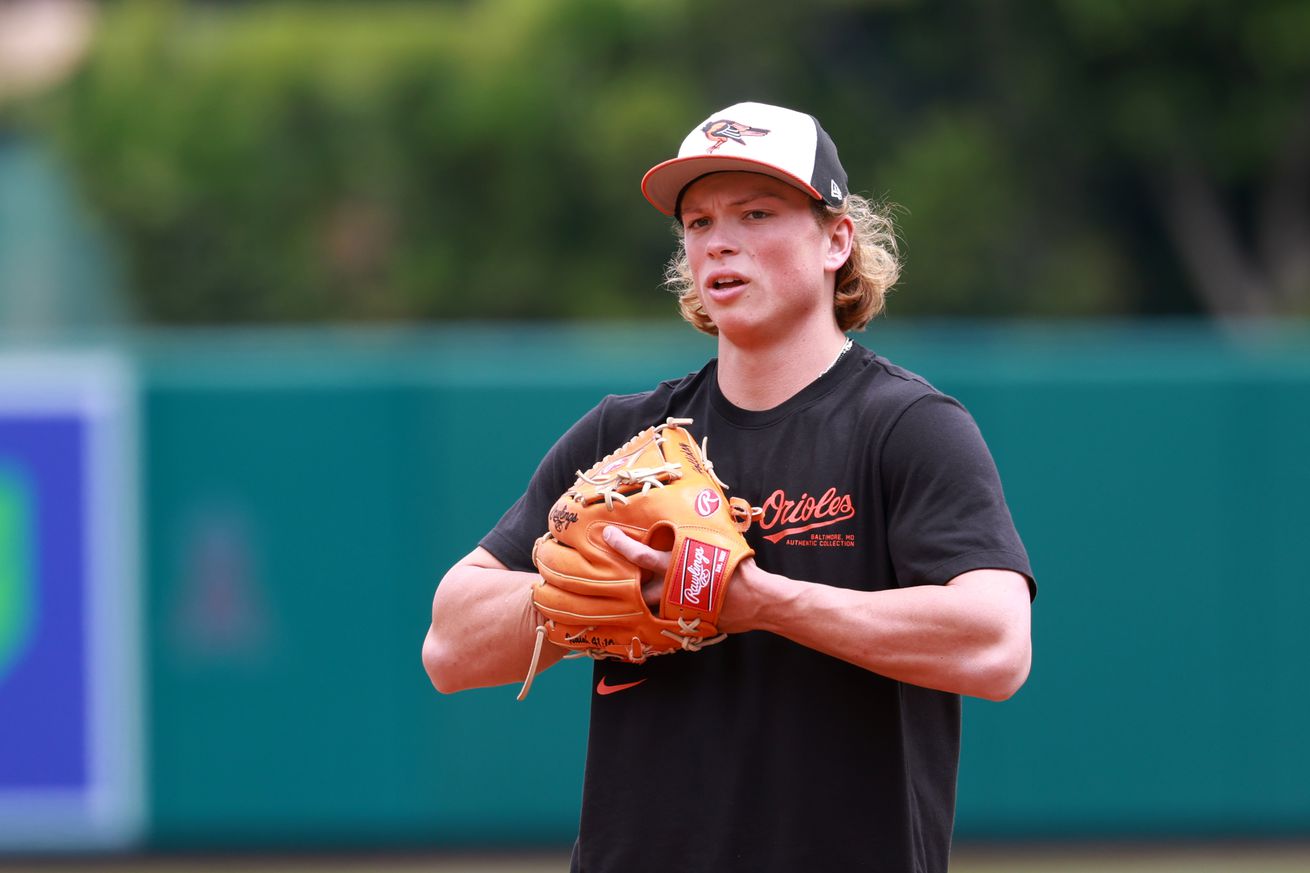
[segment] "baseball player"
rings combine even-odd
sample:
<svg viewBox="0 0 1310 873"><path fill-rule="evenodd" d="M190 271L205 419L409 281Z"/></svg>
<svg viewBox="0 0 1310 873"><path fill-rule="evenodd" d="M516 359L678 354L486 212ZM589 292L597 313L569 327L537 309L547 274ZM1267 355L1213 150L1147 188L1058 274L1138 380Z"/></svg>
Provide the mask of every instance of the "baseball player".
<svg viewBox="0 0 1310 873"><path fill-rule="evenodd" d="M689 323L717 337L717 356L698 371L639 394L606 397L557 441L518 500L472 552L449 570L436 591L423 663L439 691L523 682L538 636L533 549L556 499L584 469L642 429L671 417L689 419L708 440L719 477L761 510L746 536L754 555L735 565L718 620L722 643L643 661L596 660L582 814L570 869L584 873L655 871L946 871L950 851L961 727L960 695L1005 700L1019 688L1029 672L1032 573L985 442L964 407L919 377L847 338L877 315L899 269L891 224L864 199L851 193L833 142L814 117L777 106L744 102L714 113L687 133L677 156L650 169L641 185L647 201L676 219L680 244L668 275ZM670 553L606 526L607 545L658 580L669 566ZM565 653L547 641L536 669L546 669Z"/></svg>

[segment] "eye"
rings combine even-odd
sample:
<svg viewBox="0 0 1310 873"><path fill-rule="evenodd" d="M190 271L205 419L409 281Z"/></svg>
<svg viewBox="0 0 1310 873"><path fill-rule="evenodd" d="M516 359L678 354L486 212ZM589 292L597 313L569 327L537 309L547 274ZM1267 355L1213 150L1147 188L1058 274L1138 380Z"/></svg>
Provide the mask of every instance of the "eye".
<svg viewBox="0 0 1310 873"><path fill-rule="evenodd" d="M771 213L766 210L758 209L751 210L746 213L746 218L753 220L761 220L769 217Z"/></svg>
<svg viewBox="0 0 1310 873"><path fill-rule="evenodd" d="M701 229L708 226L709 222L708 218L702 216L685 220L684 225L684 229L689 231L694 230Z"/></svg>

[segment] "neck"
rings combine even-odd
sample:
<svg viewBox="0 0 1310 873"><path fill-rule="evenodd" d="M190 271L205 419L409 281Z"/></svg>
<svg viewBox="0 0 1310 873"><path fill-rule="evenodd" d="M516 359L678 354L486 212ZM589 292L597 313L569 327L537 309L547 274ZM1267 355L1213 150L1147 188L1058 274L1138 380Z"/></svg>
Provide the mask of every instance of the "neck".
<svg viewBox="0 0 1310 873"><path fill-rule="evenodd" d="M811 337L793 336L784 341L756 346L746 346L735 343L720 335L718 346L718 384L724 396L735 405L747 410L760 411L774 408L789 399L811 383L833 365L846 343L846 336L833 324L830 329Z"/></svg>

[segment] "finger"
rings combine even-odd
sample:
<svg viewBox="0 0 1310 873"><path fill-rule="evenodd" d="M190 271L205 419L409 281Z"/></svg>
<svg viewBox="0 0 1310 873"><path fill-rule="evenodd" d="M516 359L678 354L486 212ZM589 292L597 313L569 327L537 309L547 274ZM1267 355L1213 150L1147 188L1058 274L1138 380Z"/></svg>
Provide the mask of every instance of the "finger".
<svg viewBox="0 0 1310 873"><path fill-rule="evenodd" d="M629 536L621 529L611 525L604 528L603 535L605 540L615 551L635 565L662 575L666 572L670 562L670 554L652 549Z"/></svg>
<svg viewBox="0 0 1310 873"><path fill-rule="evenodd" d="M647 606L652 608L652 610L658 610L662 600L664 584L663 576L653 576L643 582L641 587L643 599Z"/></svg>

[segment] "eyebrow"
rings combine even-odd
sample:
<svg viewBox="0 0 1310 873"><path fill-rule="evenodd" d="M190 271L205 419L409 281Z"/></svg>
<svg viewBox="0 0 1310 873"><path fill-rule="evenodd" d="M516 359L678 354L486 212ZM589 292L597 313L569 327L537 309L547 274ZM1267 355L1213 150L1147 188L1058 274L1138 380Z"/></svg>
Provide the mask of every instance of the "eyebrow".
<svg viewBox="0 0 1310 873"><path fill-rule="evenodd" d="M738 207L759 199L766 199L784 200L783 196L772 191L760 190L745 195L728 203L728 207ZM697 204L693 200L690 206L684 205L681 210L683 212L696 210Z"/></svg>

